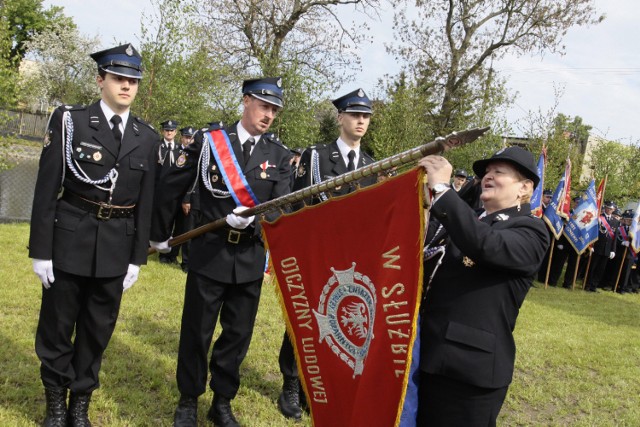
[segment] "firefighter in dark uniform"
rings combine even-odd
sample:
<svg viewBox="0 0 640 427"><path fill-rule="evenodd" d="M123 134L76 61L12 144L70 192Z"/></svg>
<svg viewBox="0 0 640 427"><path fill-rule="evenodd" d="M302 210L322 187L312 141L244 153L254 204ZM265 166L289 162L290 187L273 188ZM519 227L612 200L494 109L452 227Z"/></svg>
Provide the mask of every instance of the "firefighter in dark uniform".
<svg viewBox="0 0 640 427"><path fill-rule="evenodd" d="M616 246L615 231L619 224L613 217L612 213L617 207L613 201L604 201L604 212L599 218L599 227L598 238L594 244L592 258L588 273L587 280L589 285L586 290L592 292L597 292L597 288L604 282L604 273L608 264L615 256Z"/></svg>
<svg viewBox="0 0 640 427"><path fill-rule="evenodd" d="M359 89L342 96L332 102L339 112L337 118L340 128L340 136L333 144L313 147L304 151L301 157L293 187L294 191L307 187L367 165L375 161L363 150L360 143L368 128L372 112L372 103L363 90ZM283 388L278 400L278 406L283 415L288 418L300 419L302 413L300 405L300 383L293 348L286 332L282 344L279 357L279 364L283 379ZM337 187L328 194L321 194L307 202L311 204L315 204L325 200L329 197L345 195L355 190L357 185L368 186L377 182L377 177L373 175L363 179L357 184L349 184Z"/></svg>
<svg viewBox="0 0 640 427"><path fill-rule="evenodd" d="M634 215L634 210L626 210L621 214L622 221L616 231L616 237L617 245L620 249L616 253L614 260L615 271L613 272L614 276L612 279L613 287L617 292L623 294L631 291L631 285L629 280L631 273L631 268L635 260L635 255L630 245L631 237L629 231ZM616 287L617 280L617 289Z"/></svg>
<svg viewBox="0 0 640 427"><path fill-rule="evenodd" d="M181 144L175 140L178 123L176 120L167 120L161 123L163 138L158 148L157 159L158 163L156 177L154 204L154 210L159 209L169 209L173 214L172 222L171 226L174 231L175 235L179 234L177 229L183 215L181 205L178 198L184 196L181 194L176 194L166 187L164 182L170 169L175 167L181 151ZM180 250L180 246L174 246L169 253L160 253L158 259L160 263L167 264L177 264L177 258Z"/></svg>
<svg viewBox="0 0 640 427"><path fill-rule="evenodd" d="M194 219L191 209L193 191L187 191L182 198L181 209L182 215L178 215L176 219L176 225L174 231L174 235L181 235L193 229ZM179 163L186 163L186 150L193 141L196 129L190 126L180 129L181 136L180 143L180 153L176 162ZM188 269L190 242L187 242L179 246L181 251L181 263L180 263L182 271L186 273Z"/></svg>
<svg viewBox="0 0 640 427"><path fill-rule="evenodd" d="M229 401L236 396L240 383L240 366L249 348L259 301L266 257L259 226L252 217L247 218L237 215L245 208L236 201L243 192L236 185L244 177L259 204L290 193L290 152L275 135L267 132L277 114L283 106L283 94L280 78L263 78L245 81L243 85L243 113L240 121L220 131L217 125L196 132L194 143L187 148L185 163L169 184L187 189L196 180L197 205L196 226L226 217L227 227L199 236L192 240L183 311L177 367L177 384L181 395L174 419L175 426L197 426L197 397L205 392L207 376L207 355L218 316L223 330L213 346L209 367L211 372L210 386L215 394L207 418L219 426L238 426ZM155 235L156 240L151 247L166 251L170 231L167 227L163 234ZM225 178L234 173L238 179L235 184Z"/></svg>
<svg viewBox="0 0 640 427"><path fill-rule="evenodd" d="M128 44L91 54L98 66L97 82L101 91L101 101L85 107L61 106L51 116L40 161L32 212L29 249L35 271L44 286L35 346L41 365L40 371L46 394L47 414L44 424L48 426L67 426L83 426L90 425L87 413L92 392L99 387L99 372L103 355L115 326L123 292L137 280L139 266L146 263L153 195L157 133L140 119L130 114L130 106L135 98L142 75L140 55ZM68 388L70 392L68 413L66 401Z"/></svg>

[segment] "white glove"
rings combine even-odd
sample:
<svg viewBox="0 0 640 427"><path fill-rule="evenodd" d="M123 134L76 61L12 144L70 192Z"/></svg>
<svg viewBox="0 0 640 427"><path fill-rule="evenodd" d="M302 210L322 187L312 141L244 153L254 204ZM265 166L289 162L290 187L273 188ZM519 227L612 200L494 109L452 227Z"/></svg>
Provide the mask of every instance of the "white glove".
<svg viewBox="0 0 640 427"><path fill-rule="evenodd" d="M615 256L615 252L613 251L611 251L609 257L611 259L613 259Z"/></svg>
<svg viewBox="0 0 640 427"><path fill-rule="evenodd" d="M169 245L169 239L167 240L162 242L150 241L150 247L160 253L167 253L171 252L171 248Z"/></svg>
<svg viewBox="0 0 640 427"><path fill-rule="evenodd" d="M622 240L621 245L625 247L629 247L629 241L623 241Z"/></svg>
<svg viewBox="0 0 640 427"><path fill-rule="evenodd" d="M564 246L560 244L558 245L557 246L558 250L563 250L564 248Z"/></svg>
<svg viewBox="0 0 640 427"><path fill-rule="evenodd" d="M595 252L594 251L594 248L593 247L589 247L590 254L591 253Z"/></svg>
<svg viewBox="0 0 640 427"><path fill-rule="evenodd" d="M247 207L243 206L239 206L233 210L233 213L228 214L226 218L226 222L232 227L238 229L244 229L248 227L254 220L255 216L245 217L236 215L248 209Z"/></svg>
<svg viewBox="0 0 640 427"><path fill-rule="evenodd" d="M137 281L139 273L140 267L136 265L130 264L129 263L127 272L124 279L123 286L123 292L130 288Z"/></svg>
<svg viewBox="0 0 640 427"><path fill-rule="evenodd" d="M33 270L40 280L45 289L49 289L51 285L55 280L53 272L53 267L52 260L47 260L33 259Z"/></svg>

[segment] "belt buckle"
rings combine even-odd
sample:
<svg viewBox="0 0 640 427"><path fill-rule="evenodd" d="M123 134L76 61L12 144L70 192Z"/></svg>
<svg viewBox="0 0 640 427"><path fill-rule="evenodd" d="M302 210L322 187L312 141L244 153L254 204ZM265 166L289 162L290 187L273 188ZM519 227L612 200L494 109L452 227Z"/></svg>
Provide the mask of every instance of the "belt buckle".
<svg viewBox="0 0 640 427"><path fill-rule="evenodd" d="M99 204L99 208L97 214L96 212L96 217L101 220L110 220L113 209L113 206L109 204L103 202ZM106 210L106 214L105 215L104 210Z"/></svg>
<svg viewBox="0 0 640 427"><path fill-rule="evenodd" d="M238 244L242 235L242 233L234 229L230 229L228 233L227 240L227 242L234 244Z"/></svg>

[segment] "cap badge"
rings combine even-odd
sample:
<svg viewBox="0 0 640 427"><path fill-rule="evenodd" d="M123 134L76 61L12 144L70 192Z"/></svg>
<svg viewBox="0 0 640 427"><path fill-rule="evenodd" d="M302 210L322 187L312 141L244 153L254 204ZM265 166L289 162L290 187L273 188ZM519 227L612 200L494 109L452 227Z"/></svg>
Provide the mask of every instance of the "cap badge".
<svg viewBox="0 0 640 427"><path fill-rule="evenodd" d="M276 82L277 87L280 88L282 87L282 80L283 79L279 78L278 79Z"/></svg>
<svg viewBox="0 0 640 427"><path fill-rule="evenodd" d="M132 44L129 44L125 51L125 53L129 56L133 56L133 49L131 45Z"/></svg>
<svg viewBox="0 0 640 427"><path fill-rule="evenodd" d="M469 258L470 257L464 256L463 259L463 263L465 267L473 267L475 263L474 262L474 261Z"/></svg>
<svg viewBox="0 0 640 427"><path fill-rule="evenodd" d="M357 92L358 97L362 97L361 98L365 96L365 95L362 89L359 89L358 94Z"/></svg>

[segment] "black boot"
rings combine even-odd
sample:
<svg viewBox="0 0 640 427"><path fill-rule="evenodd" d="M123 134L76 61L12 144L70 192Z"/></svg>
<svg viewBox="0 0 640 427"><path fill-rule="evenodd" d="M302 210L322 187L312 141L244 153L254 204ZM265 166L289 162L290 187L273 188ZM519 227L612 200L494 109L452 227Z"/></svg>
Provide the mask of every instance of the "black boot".
<svg viewBox="0 0 640 427"><path fill-rule="evenodd" d="M46 408L46 417L43 424L44 427L66 427L67 423L67 391L66 387L58 387L54 388L45 388Z"/></svg>
<svg viewBox="0 0 640 427"><path fill-rule="evenodd" d="M174 415L174 427L193 427L197 426L197 397L186 395L181 395L179 402Z"/></svg>
<svg viewBox="0 0 640 427"><path fill-rule="evenodd" d="M91 393L77 393L71 392L69 400L69 427L91 427L91 423L88 417L88 411L91 398Z"/></svg>
<svg viewBox="0 0 640 427"><path fill-rule="evenodd" d="M207 419L213 422L216 427L240 427L232 411L230 404L230 400L222 396L214 395L211 407L207 415Z"/></svg>
<svg viewBox="0 0 640 427"><path fill-rule="evenodd" d="M299 392L300 388L300 383L298 378L284 376L282 391L278 399L278 407L283 415L288 418L299 420L301 419L302 411L300 405L300 396Z"/></svg>

